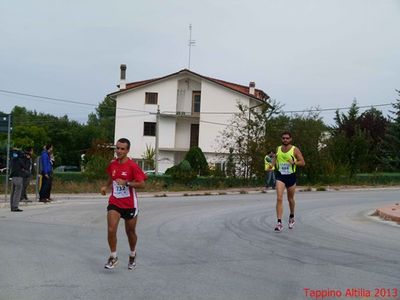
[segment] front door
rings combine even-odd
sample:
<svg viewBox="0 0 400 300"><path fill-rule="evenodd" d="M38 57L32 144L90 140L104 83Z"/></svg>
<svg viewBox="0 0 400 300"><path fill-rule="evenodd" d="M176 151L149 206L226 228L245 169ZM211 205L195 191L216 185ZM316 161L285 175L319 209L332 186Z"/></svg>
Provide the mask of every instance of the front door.
<svg viewBox="0 0 400 300"><path fill-rule="evenodd" d="M199 134L199 124L191 124L190 142L190 148L194 146L198 146Z"/></svg>

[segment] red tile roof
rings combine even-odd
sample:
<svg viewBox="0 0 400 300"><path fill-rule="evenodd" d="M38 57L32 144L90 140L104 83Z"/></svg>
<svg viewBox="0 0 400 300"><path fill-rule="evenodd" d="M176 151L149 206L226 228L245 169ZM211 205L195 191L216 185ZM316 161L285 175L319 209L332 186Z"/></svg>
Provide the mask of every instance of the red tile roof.
<svg viewBox="0 0 400 300"><path fill-rule="evenodd" d="M250 94L250 90L249 86L245 86L229 82L224 81L222 80L209 77L204 77L210 80L218 83L226 87L244 94L255 97L261 100L266 100L270 97L261 90L257 89L255 89L255 93L254 95Z"/></svg>
<svg viewBox="0 0 400 300"><path fill-rule="evenodd" d="M114 95L132 89L142 86L177 75L187 72L188 73L207 80L223 86L226 88L230 89L250 97L255 98L258 100L265 101L270 98L265 92L259 89L255 89L254 95L250 94L249 86L240 85L238 84L229 82L222 80L209 77L198 74L187 69L182 70L172 74L157 78L128 83L126 84L126 88L122 90L114 92L108 95Z"/></svg>

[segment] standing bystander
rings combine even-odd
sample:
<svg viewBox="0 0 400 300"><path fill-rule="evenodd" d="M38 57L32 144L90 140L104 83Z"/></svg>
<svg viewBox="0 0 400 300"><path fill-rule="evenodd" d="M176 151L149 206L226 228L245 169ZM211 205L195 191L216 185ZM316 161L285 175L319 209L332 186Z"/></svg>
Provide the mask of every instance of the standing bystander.
<svg viewBox="0 0 400 300"><path fill-rule="evenodd" d="M51 160L51 156L50 156L53 148L51 144L47 144L44 148L41 154L40 159L41 172L42 180L41 186L39 194L39 201L42 202L46 203L50 201L50 197L52 182L52 177L53 169Z"/></svg>
<svg viewBox="0 0 400 300"><path fill-rule="evenodd" d="M23 158L23 154L20 150L16 150L12 152L11 167L10 177L12 181L12 190L10 200L10 207L12 212L23 212L19 207L19 203L21 198L21 194L23 186L23 179L27 173L24 162Z"/></svg>
<svg viewBox="0 0 400 300"><path fill-rule="evenodd" d="M23 178L23 185L21 195L21 201L26 202L33 202L27 198L27 189L31 180L32 176L33 162L32 163L33 148L31 147L26 147L25 149L23 158L24 162L25 168L27 171L24 177Z"/></svg>
<svg viewBox="0 0 400 300"><path fill-rule="evenodd" d="M266 183L265 181L266 190L270 187L273 189L275 189L276 180L275 179L275 168L273 164L272 166L272 161L275 157L275 151L272 150L265 156L264 161L265 168L266 174Z"/></svg>

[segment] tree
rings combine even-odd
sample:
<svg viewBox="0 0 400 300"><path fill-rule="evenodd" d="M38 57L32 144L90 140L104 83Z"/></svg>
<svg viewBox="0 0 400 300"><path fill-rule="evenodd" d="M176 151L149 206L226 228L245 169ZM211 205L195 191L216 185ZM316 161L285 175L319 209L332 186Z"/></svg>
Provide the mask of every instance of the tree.
<svg viewBox="0 0 400 300"><path fill-rule="evenodd" d="M91 147L85 156L85 164L84 173L88 178L93 179L107 179L108 176L105 171L108 165L112 159L114 154L114 151L111 145L101 140L95 140L92 141Z"/></svg>
<svg viewBox="0 0 400 300"><path fill-rule="evenodd" d="M263 176L263 158L267 152L265 147L268 128L268 123L274 115L279 114L282 107L276 100L271 102L271 106L267 105L260 106L256 108L251 108L240 103L236 104L239 110L232 118L229 125L222 131L218 142L223 152L229 152L230 159L235 161L230 163L229 172L244 177L250 178L254 176L258 177ZM237 169L232 171L233 165Z"/></svg>
<svg viewBox="0 0 400 300"><path fill-rule="evenodd" d="M149 145L147 143L146 145L146 149L142 156L142 157L144 160L145 165L144 169L146 170L150 170L154 169L155 155L155 149Z"/></svg>
<svg viewBox="0 0 400 300"><path fill-rule="evenodd" d="M248 107L238 105L240 112L233 119L230 125L223 133L223 148L230 150L230 160L233 156L237 165L238 164L244 176L243 170L249 169L249 173L250 177L255 176L259 178L265 177L264 162L264 158L267 153L277 148L281 143L280 136L283 131L288 130L292 133L295 145L300 148L307 162L304 172L310 181L315 181L322 175L324 170L329 169L325 164L328 164L327 156L325 151L320 151L322 140L327 130L327 126L323 122L318 112L312 112L300 115L299 114L289 117L281 112L282 105L275 101L272 109L263 108L253 111L250 118L248 116ZM228 165L231 169L232 162Z"/></svg>
<svg viewBox="0 0 400 300"><path fill-rule="evenodd" d="M166 175L170 175L173 180L180 183L187 185L191 183L197 176L196 172L193 170L190 164L187 160L182 160L179 164L167 169L165 173Z"/></svg>
<svg viewBox="0 0 400 300"><path fill-rule="evenodd" d="M351 177L355 175L360 170L363 163L369 159L369 150L371 146L371 140L368 135L366 130L361 129L359 119L359 108L356 101L354 101L351 106L347 115L343 113L341 115L337 110L335 119L336 125L331 130L332 137L328 145L331 159L337 164L340 170L344 171Z"/></svg>
<svg viewBox="0 0 400 300"><path fill-rule="evenodd" d="M229 177L236 177L235 169L235 165L233 153L233 148L229 148L229 153L226 164L226 175Z"/></svg>
<svg viewBox="0 0 400 300"><path fill-rule="evenodd" d="M323 122L318 112L311 112L305 115L296 115L290 118L289 129L293 136L293 144L300 149L306 161L306 164L304 168L299 168L299 172L304 173L306 176L309 182L317 182L329 168L329 161L327 156L321 146L325 134L327 130L327 126Z"/></svg>
<svg viewBox="0 0 400 300"><path fill-rule="evenodd" d="M88 119L88 126L95 130L97 137L110 143L114 143L115 122L116 106L116 102L113 98L109 97L105 97L105 99L100 103L96 109L96 113L89 114Z"/></svg>
<svg viewBox="0 0 400 300"><path fill-rule="evenodd" d="M87 126L69 119L67 115L58 117L34 111L30 111L23 107L15 106L11 112L13 125L13 129L11 139L12 144L19 147L28 146L34 146L34 152L38 154L42 151L44 144L49 143L53 144L56 160L56 164L80 165L81 155L87 151L91 147L91 143L96 139L100 139L108 143L113 143L114 139L115 101L107 96L99 105L96 109L96 113L90 114ZM0 145L5 144L7 135L0 134Z"/></svg>
<svg viewBox="0 0 400 300"><path fill-rule="evenodd" d="M69 120L67 116L57 117L48 114L38 113L35 111L29 111L23 107L15 106L11 112L12 116L14 129L12 133L12 142L22 146L34 145L34 152L38 154L42 151L44 144L48 143L52 143L54 147L56 161L56 165L62 164L75 165L79 165L81 154L85 152L90 146L92 140L96 137L96 133L87 128L88 126L79 123L75 121Z"/></svg>
<svg viewBox="0 0 400 300"><path fill-rule="evenodd" d="M184 159L188 161L189 162L192 169L197 174L201 176L205 176L209 175L210 172L207 161L203 152L200 147L191 147L189 151L186 154Z"/></svg>
<svg viewBox="0 0 400 300"><path fill-rule="evenodd" d="M380 168L381 162L383 143L389 123L388 119L383 116L382 112L373 107L363 113L362 113L358 120L360 128L363 131L368 135L368 139L370 140L368 152L370 157L366 160L365 160L361 167L363 171L369 171L367 172L375 171Z"/></svg>
<svg viewBox="0 0 400 300"><path fill-rule="evenodd" d="M387 169L392 170L400 170L400 151L399 153L400 145L400 98L395 100L398 101L392 104L393 108L391 112L392 116L390 118L390 122L384 139L382 153L383 154L381 159L382 163L386 166ZM396 90L399 95L400 97L400 90Z"/></svg>
<svg viewBox="0 0 400 300"><path fill-rule="evenodd" d="M24 125L18 125L13 128L13 145L18 148L21 148L29 146L35 149L41 150L45 144L49 142L50 139L43 127L39 127L35 125L32 125L28 127Z"/></svg>

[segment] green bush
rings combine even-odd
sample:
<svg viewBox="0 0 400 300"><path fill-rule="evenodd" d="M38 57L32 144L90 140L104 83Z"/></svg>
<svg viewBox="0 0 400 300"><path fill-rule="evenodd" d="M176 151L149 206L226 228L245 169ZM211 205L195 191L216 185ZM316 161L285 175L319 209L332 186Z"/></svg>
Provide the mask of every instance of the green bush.
<svg viewBox="0 0 400 300"><path fill-rule="evenodd" d="M84 173L80 172L64 172L60 173L55 173L53 176L55 181L56 180L57 180L61 182L87 182L88 180L88 178Z"/></svg>
<svg viewBox="0 0 400 300"><path fill-rule="evenodd" d="M217 189L221 188L244 187L256 187L264 185L264 179L253 179L251 180L243 178L217 177L194 176L194 178L189 181L185 182L186 186L190 185L191 189ZM159 186L165 188L165 189L172 188L172 189L183 182L174 176L170 175L162 175L164 176L150 177L149 178L146 183L150 186Z"/></svg>
<svg viewBox="0 0 400 300"><path fill-rule="evenodd" d="M171 176L172 182L175 182L187 185L193 181L197 176L195 171L193 171L191 166L189 162L187 160L183 160L181 163L166 170L166 174Z"/></svg>
<svg viewBox="0 0 400 300"><path fill-rule="evenodd" d="M92 155L86 165L86 167L84 173L87 178L92 179L104 179L104 180L108 178L106 171L107 166L109 165L110 161L109 159L103 156L99 155Z"/></svg>
<svg viewBox="0 0 400 300"><path fill-rule="evenodd" d="M196 174L203 176L207 176L210 172L207 161L203 152L200 147L191 147L190 149L185 156L185 160L188 161L191 167Z"/></svg>

